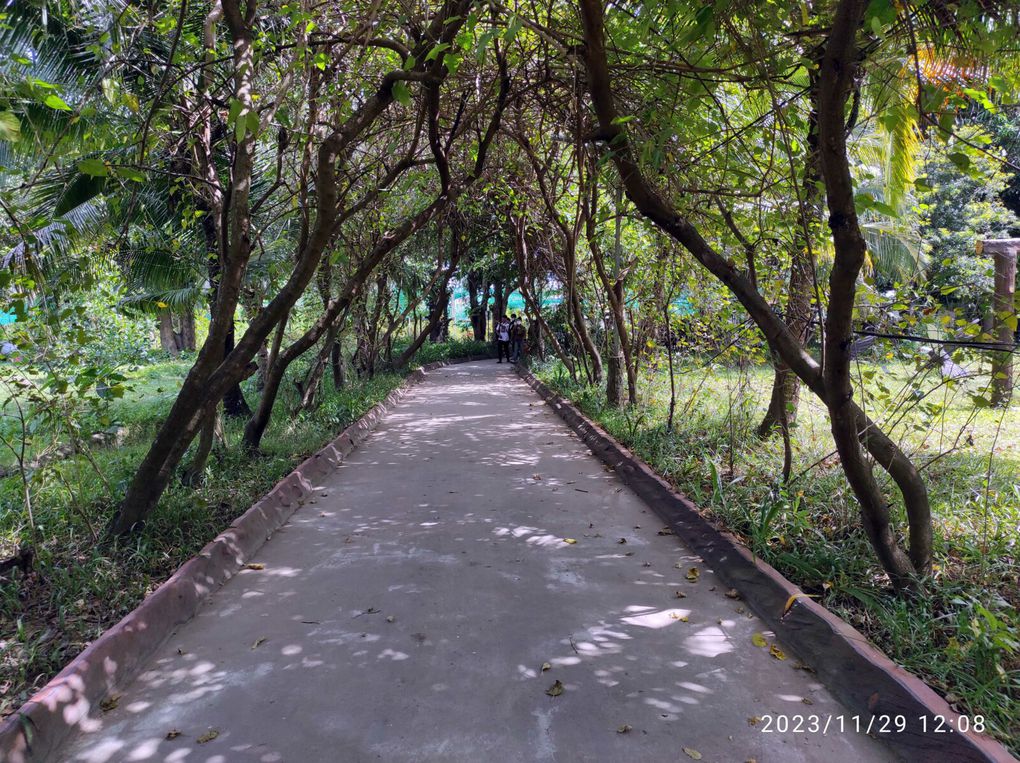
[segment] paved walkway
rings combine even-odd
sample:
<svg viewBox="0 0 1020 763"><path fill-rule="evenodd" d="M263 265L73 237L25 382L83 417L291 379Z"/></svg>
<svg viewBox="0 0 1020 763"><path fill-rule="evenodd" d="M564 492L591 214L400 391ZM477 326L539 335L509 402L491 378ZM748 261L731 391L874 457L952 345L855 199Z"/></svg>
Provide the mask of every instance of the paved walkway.
<svg viewBox="0 0 1020 763"><path fill-rule="evenodd" d="M265 568L245 570L227 584L159 652L148 671L123 691L117 707L101 715L96 731L76 738L59 757L60 761L294 762L421 761L674 761L875 761L892 759L879 743L860 735L765 733L766 716L846 713L790 654L782 662L752 643L756 633L769 633L675 537L657 535L662 525L509 369L492 361L452 366L434 372L386 418L378 429L264 547L255 561Z"/></svg>

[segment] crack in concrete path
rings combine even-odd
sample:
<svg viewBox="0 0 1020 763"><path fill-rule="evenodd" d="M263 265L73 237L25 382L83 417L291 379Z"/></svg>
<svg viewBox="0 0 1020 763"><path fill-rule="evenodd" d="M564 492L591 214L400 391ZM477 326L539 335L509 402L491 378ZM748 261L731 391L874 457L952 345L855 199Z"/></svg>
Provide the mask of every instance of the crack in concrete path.
<svg viewBox="0 0 1020 763"><path fill-rule="evenodd" d="M881 761L894 759L880 743L862 734L777 733L775 720L848 715L791 653L782 661L754 643L772 635L675 536L662 535L653 513L614 477L505 365L479 362L441 368L408 394L372 435L256 555L262 569L246 569L210 597L198 615L171 638L140 677L124 689L118 704L65 746L60 761L216 761L678 761L695 751L706 761Z"/></svg>

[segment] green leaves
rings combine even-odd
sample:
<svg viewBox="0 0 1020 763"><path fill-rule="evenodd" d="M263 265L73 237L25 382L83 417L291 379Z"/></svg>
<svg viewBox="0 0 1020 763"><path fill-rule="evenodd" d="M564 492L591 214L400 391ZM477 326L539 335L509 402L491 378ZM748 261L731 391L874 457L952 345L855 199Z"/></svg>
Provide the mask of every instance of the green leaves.
<svg viewBox="0 0 1020 763"><path fill-rule="evenodd" d="M243 141L247 135L255 136L260 126L259 114L254 110L246 107L237 98L232 98L230 102L227 122L234 127L236 141Z"/></svg>
<svg viewBox="0 0 1020 763"><path fill-rule="evenodd" d="M43 103L49 108L60 111L72 111L71 107L58 95L53 92L44 98Z"/></svg>
<svg viewBox="0 0 1020 763"><path fill-rule="evenodd" d="M17 141L21 136L21 124L17 115L9 111L0 111L0 139L12 143Z"/></svg>
<svg viewBox="0 0 1020 763"><path fill-rule="evenodd" d="M411 94L409 89L404 81L398 80L393 85L391 91L395 100L402 105L407 106L411 104Z"/></svg>
<svg viewBox="0 0 1020 763"><path fill-rule="evenodd" d="M854 198L855 204L858 210L865 211L873 211L888 217L895 218L899 216L896 210L886 203L876 199L871 193L857 193Z"/></svg>
<svg viewBox="0 0 1020 763"><path fill-rule="evenodd" d="M80 172L91 177L107 177L109 174L109 168L102 160L92 158L79 161L77 166Z"/></svg>

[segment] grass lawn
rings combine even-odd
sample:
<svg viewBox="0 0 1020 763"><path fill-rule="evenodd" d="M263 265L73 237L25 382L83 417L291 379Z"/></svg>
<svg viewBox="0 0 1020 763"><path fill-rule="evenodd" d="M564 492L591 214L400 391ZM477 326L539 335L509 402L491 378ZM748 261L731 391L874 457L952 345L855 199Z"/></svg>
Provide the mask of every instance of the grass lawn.
<svg viewBox="0 0 1020 763"><path fill-rule="evenodd" d="M912 602L893 596L859 523L857 506L839 466L823 406L809 393L803 393L797 423L792 433L794 456L791 483L782 485L782 437L760 440L754 432L767 406L773 377L771 367L751 366L742 369L688 358L676 368L677 406L673 432L666 431L670 381L664 362L642 372L639 406L615 411L605 406L604 390L572 382L557 362L537 369L538 376L577 404L713 517L743 538L750 548L863 632L900 664L923 677L963 713L984 715L996 735L1020 752L1020 415L1020 394L1006 410L976 407L971 396L982 392L976 380L945 386L937 369L920 369L902 361L875 358L856 367L866 408L919 464L929 489L935 528L935 571L925 595ZM904 513L890 480L880 473L900 529L905 529Z"/></svg>
<svg viewBox="0 0 1020 763"><path fill-rule="evenodd" d="M21 481L16 475L0 480L0 559L11 556L22 542L31 541L36 554L35 567L26 580L18 571L0 581L0 716L10 714L101 633L116 622L300 462L327 443L403 381L403 374L385 373L353 382L339 392L326 383L324 399L316 410L291 416L297 398L292 384L284 383L259 457L249 457L237 448L245 421L226 420L225 431L228 447L212 456L203 486L193 489L174 481L141 533L112 542L103 537L105 526L155 431L178 392L191 361L179 360L155 363L130 371L129 390L109 407L112 421L128 428L123 446L93 450L99 473L83 458L73 457L34 471L33 500L38 537L32 540L22 502ZM486 351L481 343L456 342L424 346L411 365ZM258 399L253 389L245 390L250 403Z"/></svg>

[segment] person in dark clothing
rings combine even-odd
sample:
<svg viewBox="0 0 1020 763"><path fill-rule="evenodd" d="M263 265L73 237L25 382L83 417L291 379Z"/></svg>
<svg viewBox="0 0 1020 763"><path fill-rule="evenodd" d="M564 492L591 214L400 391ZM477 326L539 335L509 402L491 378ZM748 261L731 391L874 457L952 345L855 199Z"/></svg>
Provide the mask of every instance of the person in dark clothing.
<svg viewBox="0 0 1020 763"><path fill-rule="evenodd" d="M517 315L513 315L510 328L510 360L514 363L519 363L523 354L523 350L526 331L523 321Z"/></svg>
<svg viewBox="0 0 1020 763"><path fill-rule="evenodd" d="M502 363L504 355L509 363L510 360L510 322L504 314L496 327L496 332L498 363Z"/></svg>

